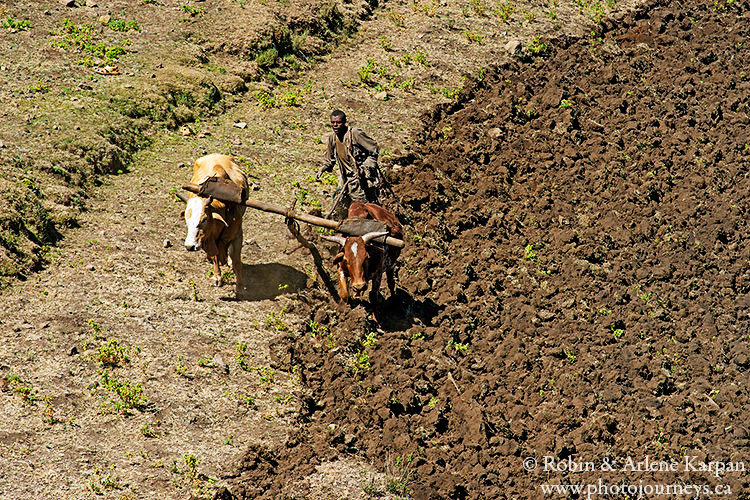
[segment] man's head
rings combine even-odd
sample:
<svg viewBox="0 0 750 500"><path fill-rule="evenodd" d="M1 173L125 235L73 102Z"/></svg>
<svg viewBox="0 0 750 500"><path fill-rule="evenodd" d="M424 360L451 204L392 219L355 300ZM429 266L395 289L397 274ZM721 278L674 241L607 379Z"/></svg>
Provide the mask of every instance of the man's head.
<svg viewBox="0 0 750 500"><path fill-rule="evenodd" d="M340 110L336 110L331 113L330 120L331 126L333 130L336 134L340 136L345 133L347 129L346 124L346 116L344 112Z"/></svg>

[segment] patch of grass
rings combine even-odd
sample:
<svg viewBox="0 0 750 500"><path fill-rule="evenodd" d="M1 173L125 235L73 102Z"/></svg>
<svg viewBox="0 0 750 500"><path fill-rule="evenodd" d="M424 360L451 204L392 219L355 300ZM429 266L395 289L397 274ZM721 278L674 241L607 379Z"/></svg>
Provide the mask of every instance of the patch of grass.
<svg viewBox="0 0 750 500"><path fill-rule="evenodd" d="M88 488L96 495L105 495L106 491L119 490L123 488L119 483L119 479L111 472L104 474L102 470L97 467L88 482Z"/></svg>
<svg viewBox="0 0 750 500"><path fill-rule="evenodd" d="M484 43L484 35L479 34L476 30L464 30L462 33L467 40L472 43L476 43L476 44L480 45Z"/></svg>
<svg viewBox="0 0 750 500"><path fill-rule="evenodd" d="M414 60L421 65L425 66L426 67L430 65L426 52L422 50L417 50L414 56Z"/></svg>
<svg viewBox="0 0 750 500"><path fill-rule="evenodd" d="M286 311L285 307L278 312L274 312L272 311L268 313L265 319L265 323L268 328L273 330L277 333L283 332L288 330L288 326L284 318Z"/></svg>
<svg viewBox="0 0 750 500"><path fill-rule="evenodd" d="M108 370L104 369L99 371L100 377L100 385L120 398L118 401L114 401L111 406L105 403L100 408L100 414L111 413L125 413L132 409L141 409L146 405L147 400L143 394L143 389L140 383L134 384L126 380L121 380L111 375Z"/></svg>
<svg viewBox="0 0 750 500"><path fill-rule="evenodd" d="M254 369L258 374L260 382L265 386L275 383L275 377L276 371L270 368L266 367L255 367Z"/></svg>
<svg viewBox="0 0 750 500"><path fill-rule="evenodd" d="M175 368L175 373L184 377L188 377L187 371L187 367L184 362L184 358L182 356L178 356L178 359Z"/></svg>
<svg viewBox="0 0 750 500"><path fill-rule="evenodd" d="M496 7L493 11L493 14L500 18L503 22L509 22L515 10L514 6L509 0L502 2L498 3Z"/></svg>
<svg viewBox="0 0 750 500"><path fill-rule="evenodd" d="M246 359L247 349L247 344L239 342L238 341L235 345L236 350L235 354L235 358L237 362L241 369L245 371L249 371L250 369Z"/></svg>
<svg viewBox="0 0 750 500"><path fill-rule="evenodd" d="M129 362L128 354L130 349L123 346L115 339L110 339L105 345L98 348L97 353L97 360L102 367L114 367L123 365L125 363Z"/></svg>
<svg viewBox="0 0 750 500"><path fill-rule="evenodd" d="M524 260L527 260L534 261L538 259L538 253L535 249L533 244L529 244L525 246L524 251Z"/></svg>
<svg viewBox="0 0 750 500"><path fill-rule="evenodd" d="M316 209L322 210L322 205L320 201L316 199L310 197L310 193L308 189L301 184L299 180L292 182L292 187L295 193L295 196L298 202L301 206L306 208L308 207Z"/></svg>
<svg viewBox="0 0 750 500"><path fill-rule="evenodd" d="M133 20L129 21L125 21L124 19L110 19L107 26L114 31L123 32L127 32L132 30L140 32L140 28L137 22Z"/></svg>
<svg viewBox="0 0 750 500"><path fill-rule="evenodd" d="M52 425L57 422L57 420L54 415L54 408L52 404L52 400L51 396L46 395L42 398L45 404L45 408L43 409L41 418L42 422Z"/></svg>
<svg viewBox="0 0 750 500"><path fill-rule="evenodd" d="M2 21L1 25L5 28L12 29L10 30L25 31L31 29L32 26L30 20L17 20L13 17L9 17Z"/></svg>
<svg viewBox="0 0 750 500"><path fill-rule="evenodd" d="M468 349L468 344L465 344L457 342L456 343L453 339L449 340L446 346L450 351L451 347L455 352L465 354Z"/></svg>
<svg viewBox="0 0 750 500"><path fill-rule="evenodd" d="M385 487L388 492L401 497L410 497L410 492L409 485L414 473L412 465L414 458L412 453L404 457L398 456L395 460L391 460L389 456L386 460L386 467L385 474L386 476Z"/></svg>
<svg viewBox="0 0 750 500"><path fill-rule="evenodd" d="M428 2L416 2L411 5L415 11L424 13L427 17L434 17L437 13L439 5L435 0Z"/></svg>
<svg viewBox="0 0 750 500"><path fill-rule="evenodd" d="M279 59L279 50L275 47L271 47L259 53L255 58L255 63L262 69L266 69L276 64Z"/></svg>
<svg viewBox="0 0 750 500"><path fill-rule="evenodd" d="M386 35L381 35L380 40L380 44L383 49L384 50L388 52L388 51L392 51L392 42L390 38L386 37Z"/></svg>
<svg viewBox="0 0 750 500"><path fill-rule="evenodd" d="M350 359L352 373L356 374L360 372L369 370L371 366L369 353L363 349L356 352Z"/></svg>
<svg viewBox="0 0 750 500"><path fill-rule="evenodd" d="M395 26L399 27L403 27L405 24L405 17L403 14L399 13L394 10L390 10L388 14L389 19L392 21Z"/></svg>
<svg viewBox="0 0 750 500"><path fill-rule="evenodd" d="M49 87L41 82L36 82L38 83L34 83L29 86L29 91L33 93L45 93L49 91Z"/></svg>
<svg viewBox="0 0 750 500"><path fill-rule="evenodd" d="M181 18L181 21L186 21L190 18L200 18L205 14L205 7L198 7L190 5L184 4L180 6L181 11L190 17L185 17Z"/></svg>
<svg viewBox="0 0 750 500"><path fill-rule="evenodd" d="M29 404L35 401L38 390L29 383L24 382L17 374L4 375L13 392L20 396L23 402Z"/></svg>
<svg viewBox="0 0 750 500"><path fill-rule="evenodd" d="M481 16L485 14L487 9L486 5L483 0L470 0L469 4L471 8L477 15Z"/></svg>
<svg viewBox="0 0 750 500"><path fill-rule="evenodd" d="M77 25L67 18L65 18L56 24L56 30L52 33L60 38L50 41L51 46L66 50L72 48L81 48L92 40L94 36L94 29L93 25L86 23Z"/></svg>
<svg viewBox="0 0 750 500"><path fill-rule="evenodd" d="M50 42L51 46L65 50L71 50L89 55L76 62L86 66L99 66L112 65L121 56L128 52L127 47L131 44L130 40L125 40L118 44L109 45L101 40L92 25L87 23L78 25L66 18L56 24L56 29L53 33L57 38Z"/></svg>
<svg viewBox="0 0 750 500"><path fill-rule="evenodd" d="M247 405L250 408L257 408L257 406L254 400L254 398L249 395L241 395L240 399L241 399L243 403Z"/></svg>
<svg viewBox="0 0 750 500"><path fill-rule="evenodd" d="M530 54L534 56L538 56L542 55L547 52L549 48L548 44L541 39L541 36L537 35L528 43L526 47Z"/></svg>
<svg viewBox="0 0 750 500"><path fill-rule="evenodd" d="M156 434L152 428L147 424L143 424L139 429L141 433L144 437L149 437L149 438L157 436L156 435Z"/></svg>

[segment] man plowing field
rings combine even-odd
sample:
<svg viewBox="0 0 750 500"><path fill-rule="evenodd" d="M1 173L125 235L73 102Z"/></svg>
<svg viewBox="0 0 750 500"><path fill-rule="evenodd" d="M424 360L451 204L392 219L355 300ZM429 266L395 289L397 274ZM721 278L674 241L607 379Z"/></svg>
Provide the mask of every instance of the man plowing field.
<svg viewBox="0 0 750 500"><path fill-rule="evenodd" d="M317 180L325 172L333 170L334 165L338 165L340 172L340 179L333 206L327 217L339 220L344 217L350 204L355 201L377 203L382 179L378 163L379 148L377 142L371 138L361 129L347 126L345 113L340 110L334 110L330 117L332 131L328 134L326 154L324 164L316 175Z"/></svg>

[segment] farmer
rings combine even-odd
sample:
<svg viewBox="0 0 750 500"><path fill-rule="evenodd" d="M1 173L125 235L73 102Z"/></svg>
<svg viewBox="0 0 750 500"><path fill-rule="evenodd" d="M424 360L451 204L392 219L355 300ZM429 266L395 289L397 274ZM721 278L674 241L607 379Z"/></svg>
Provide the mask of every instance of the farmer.
<svg viewBox="0 0 750 500"><path fill-rule="evenodd" d="M327 149L324 163L316 175L316 179L320 179L323 172L331 171L336 163L340 171L340 179L333 205L328 217L346 214L349 204L354 201L377 203L381 181L378 160L379 147L376 142L361 129L347 126L345 113L340 110L334 110L330 117L332 131L327 137Z"/></svg>

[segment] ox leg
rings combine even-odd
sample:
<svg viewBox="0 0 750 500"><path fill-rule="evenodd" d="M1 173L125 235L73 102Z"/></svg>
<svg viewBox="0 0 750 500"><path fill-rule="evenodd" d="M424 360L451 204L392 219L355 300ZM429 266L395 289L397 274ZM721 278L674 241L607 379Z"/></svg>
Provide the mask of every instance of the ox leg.
<svg viewBox="0 0 750 500"><path fill-rule="evenodd" d="M340 262L339 265L338 276L339 282L340 296L340 300L345 303L349 301L349 292L346 274L344 268L344 264Z"/></svg>
<svg viewBox="0 0 750 500"><path fill-rule="evenodd" d="M229 257L231 266L236 278L236 285L235 290L237 295L241 292L243 284L242 279L243 281L243 264L241 258L242 238L243 238L241 226L238 232L231 244L230 253Z"/></svg>
<svg viewBox="0 0 750 500"><path fill-rule="evenodd" d="M394 272L395 272L393 265L386 268L386 273L387 283L390 294L391 297L395 296L395 288L396 288Z"/></svg>
<svg viewBox="0 0 750 500"><path fill-rule="evenodd" d="M382 269L379 269L374 275L372 279L372 287L370 293L370 303L373 308L377 307L378 296L382 280Z"/></svg>
<svg viewBox="0 0 750 500"><path fill-rule="evenodd" d="M215 286L220 287L223 285L223 279L221 273L221 271L218 254L217 256L212 256L211 259L214 265L214 282Z"/></svg>
<svg viewBox="0 0 750 500"><path fill-rule="evenodd" d="M395 295L395 261L391 259L389 254L386 250L384 257L384 262L383 264L386 275L387 283L391 298Z"/></svg>

